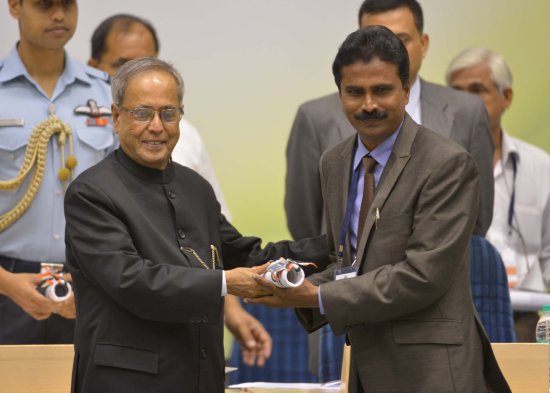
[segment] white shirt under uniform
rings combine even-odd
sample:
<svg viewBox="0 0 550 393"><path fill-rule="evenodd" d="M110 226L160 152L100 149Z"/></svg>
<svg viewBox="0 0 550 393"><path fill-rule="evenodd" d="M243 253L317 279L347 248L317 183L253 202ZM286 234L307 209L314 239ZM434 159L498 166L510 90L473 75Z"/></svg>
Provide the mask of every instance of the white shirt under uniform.
<svg viewBox="0 0 550 393"><path fill-rule="evenodd" d="M222 193L209 158L203 141L197 129L190 123L186 119L182 118L180 122L180 138L172 153L172 159L176 162L192 169L198 173L209 182L213 189L217 199L221 206L221 210L228 221L231 221L230 213Z"/></svg>

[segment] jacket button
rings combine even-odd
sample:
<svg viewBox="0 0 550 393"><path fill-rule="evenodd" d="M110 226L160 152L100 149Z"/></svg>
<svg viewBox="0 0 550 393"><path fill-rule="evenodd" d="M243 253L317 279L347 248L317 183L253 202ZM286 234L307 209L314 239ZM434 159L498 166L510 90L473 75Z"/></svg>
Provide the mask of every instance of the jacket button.
<svg viewBox="0 0 550 393"><path fill-rule="evenodd" d="M179 229L177 233L178 233L178 237L181 239L185 239L186 235L184 231L182 230L184 229Z"/></svg>
<svg viewBox="0 0 550 393"><path fill-rule="evenodd" d="M205 348L201 348L201 357L202 359L206 359L207 353Z"/></svg>
<svg viewBox="0 0 550 393"><path fill-rule="evenodd" d="M176 195L171 189L169 192L168 190L168 195L170 199L175 199Z"/></svg>

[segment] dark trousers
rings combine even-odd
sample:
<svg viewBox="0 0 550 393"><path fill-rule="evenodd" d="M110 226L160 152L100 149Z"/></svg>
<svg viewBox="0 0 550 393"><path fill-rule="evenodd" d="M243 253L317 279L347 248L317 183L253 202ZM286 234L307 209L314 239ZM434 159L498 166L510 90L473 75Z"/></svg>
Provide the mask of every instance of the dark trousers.
<svg viewBox="0 0 550 393"><path fill-rule="evenodd" d="M74 341L74 332L75 320L70 320L62 317L56 314L52 314L50 318L40 321L34 319L6 296L0 295L0 344L72 344Z"/></svg>

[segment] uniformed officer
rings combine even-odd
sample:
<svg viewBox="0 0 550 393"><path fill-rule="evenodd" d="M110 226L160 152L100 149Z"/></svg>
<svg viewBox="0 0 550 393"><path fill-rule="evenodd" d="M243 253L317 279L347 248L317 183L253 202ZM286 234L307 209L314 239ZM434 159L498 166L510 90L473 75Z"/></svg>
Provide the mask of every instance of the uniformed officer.
<svg viewBox="0 0 550 393"><path fill-rule="evenodd" d="M50 272L62 268L65 259L63 197L68 183L81 172L102 159L116 146L117 140L113 132L110 110L111 99L107 73L79 64L65 53L64 47L75 31L77 20L77 0L8 0L10 13L19 23L20 40L6 58L0 61L0 344L24 344L69 343L73 341L75 310L73 296L59 303L42 295L37 289L57 281L46 282L40 272L47 268L47 263L61 264L48 268ZM64 275L63 279L70 281L70 277Z"/></svg>

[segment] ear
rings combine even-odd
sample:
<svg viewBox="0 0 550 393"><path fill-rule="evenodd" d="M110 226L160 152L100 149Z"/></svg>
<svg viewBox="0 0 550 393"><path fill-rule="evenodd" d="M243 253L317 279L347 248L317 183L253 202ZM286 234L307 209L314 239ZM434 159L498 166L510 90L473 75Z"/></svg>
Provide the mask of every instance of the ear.
<svg viewBox="0 0 550 393"><path fill-rule="evenodd" d="M422 58L424 59L428 51L429 45L429 35L425 33L421 35L422 53Z"/></svg>
<svg viewBox="0 0 550 393"><path fill-rule="evenodd" d="M118 134L119 125L120 113L120 112L118 108L115 104L112 104L111 107L112 116L113 122L113 126L116 133Z"/></svg>
<svg viewBox="0 0 550 393"><path fill-rule="evenodd" d="M409 100L410 92L410 83L408 80L406 84L403 88L406 102L405 101L405 105L408 104Z"/></svg>
<svg viewBox="0 0 550 393"><path fill-rule="evenodd" d="M505 89L502 95L503 95L503 110L504 110L508 109L512 102L513 98L513 92L512 88L508 88L506 89Z"/></svg>
<svg viewBox="0 0 550 393"><path fill-rule="evenodd" d="M8 0L9 11L13 18L14 17L15 19L19 19L20 15L21 0Z"/></svg>

